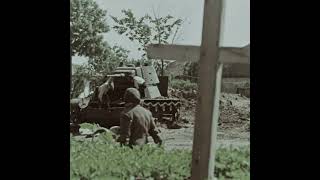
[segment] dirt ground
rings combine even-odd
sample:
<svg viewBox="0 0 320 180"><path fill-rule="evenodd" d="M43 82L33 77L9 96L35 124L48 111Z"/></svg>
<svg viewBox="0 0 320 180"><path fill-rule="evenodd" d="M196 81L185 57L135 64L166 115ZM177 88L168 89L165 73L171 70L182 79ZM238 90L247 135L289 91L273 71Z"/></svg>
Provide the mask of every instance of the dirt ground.
<svg viewBox="0 0 320 180"><path fill-rule="evenodd" d="M235 94L222 93L220 103L220 115L217 138L218 146L223 146L227 145L237 146L250 145L250 98L245 97ZM181 110L181 116L180 120L178 124L181 128L175 129L169 129L165 127L159 127L160 132L161 131L160 135L164 141L164 145L166 149L192 149L194 119L196 103L195 98L189 98L183 100L183 106Z"/></svg>
<svg viewBox="0 0 320 180"><path fill-rule="evenodd" d="M237 94L222 93L220 100L220 116L218 124L217 140L218 146L246 146L250 145L250 98L245 97ZM195 120L196 96L195 92L176 92L181 100L182 100L182 104L179 121L176 124L168 126L168 124L158 122L157 125L160 131L160 135L163 140L165 148L169 150L174 149L192 149L193 137L194 124ZM91 134L88 129L79 129L82 130L81 134ZM152 138L150 137L149 142L153 142Z"/></svg>

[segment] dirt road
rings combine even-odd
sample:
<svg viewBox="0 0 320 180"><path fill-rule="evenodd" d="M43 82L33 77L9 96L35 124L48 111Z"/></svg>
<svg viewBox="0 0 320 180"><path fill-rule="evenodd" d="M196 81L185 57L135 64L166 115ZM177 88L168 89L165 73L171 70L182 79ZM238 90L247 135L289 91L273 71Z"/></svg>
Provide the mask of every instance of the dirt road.
<svg viewBox="0 0 320 180"><path fill-rule="evenodd" d="M218 131L217 138L218 146L243 146L250 145L250 98L245 97L235 94L228 94L224 93L221 95L220 106L220 115ZM164 145L166 149L192 149L193 133L194 122L195 108L196 104L194 99L189 99L184 101L184 106L182 107L180 124L179 125L183 127L179 129L169 129L162 127L159 128L161 132L160 135L164 141Z"/></svg>
<svg viewBox="0 0 320 180"><path fill-rule="evenodd" d="M193 135L193 127L187 127L189 128L174 129L170 129L160 128L161 131L160 135L164 141L164 147L169 150L174 149L192 149ZM223 132L218 132L217 143L218 141L218 146L230 146L228 145L237 146L242 146L249 145L250 143L250 137L249 133L245 133L234 135L227 134Z"/></svg>

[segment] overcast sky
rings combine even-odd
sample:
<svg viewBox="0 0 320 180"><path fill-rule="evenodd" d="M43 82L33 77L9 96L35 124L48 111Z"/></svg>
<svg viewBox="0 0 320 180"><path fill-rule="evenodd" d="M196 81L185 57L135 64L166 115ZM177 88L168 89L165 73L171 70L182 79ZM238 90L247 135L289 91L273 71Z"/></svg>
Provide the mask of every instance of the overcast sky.
<svg viewBox="0 0 320 180"><path fill-rule="evenodd" d="M121 9L131 9L136 16L142 16L146 14L153 14L153 10L158 14L165 16L169 14L174 17L183 19L185 21L182 26L178 38L174 44L196 45L200 45L201 43L202 24L203 12L203 0L96 0L100 7L107 10L107 22L111 27L113 22L110 16L122 16ZM225 0L225 22L222 30L223 38L221 45L229 47L242 47L250 43L250 0ZM111 29L105 36L106 41L112 46L115 45L119 45L131 51L129 55L130 58L139 58L140 54L137 50L136 44L132 42L125 37L119 35ZM82 62L80 59L78 62Z"/></svg>

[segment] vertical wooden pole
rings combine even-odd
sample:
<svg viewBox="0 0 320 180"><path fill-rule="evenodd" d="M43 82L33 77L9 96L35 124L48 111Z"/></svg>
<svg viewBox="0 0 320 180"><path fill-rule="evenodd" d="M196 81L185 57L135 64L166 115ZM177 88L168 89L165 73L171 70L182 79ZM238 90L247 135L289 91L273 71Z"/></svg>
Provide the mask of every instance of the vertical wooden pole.
<svg viewBox="0 0 320 180"><path fill-rule="evenodd" d="M201 48L200 49L200 59L199 63L200 67L199 72L200 80L198 102L196 112L196 117L193 146L191 180L202 180L207 179L212 180L214 177L214 167L216 144L216 138L217 124L219 116L219 104L221 80L222 68L222 64L218 64L219 52L220 26L222 5L222 0L205 0L204 7L203 27Z"/></svg>

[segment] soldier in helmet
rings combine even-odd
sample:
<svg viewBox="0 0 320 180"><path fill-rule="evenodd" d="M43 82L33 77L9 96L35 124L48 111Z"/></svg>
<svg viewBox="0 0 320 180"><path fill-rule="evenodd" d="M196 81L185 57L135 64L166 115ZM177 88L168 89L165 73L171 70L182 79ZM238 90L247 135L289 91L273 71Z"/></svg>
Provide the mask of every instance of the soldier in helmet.
<svg viewBox="0 0 320 180"><path fill-rule="evenodd" d="M157 132L156 129L153 117L151 112L140 105L140 94L138 90L134 88L128 88L125 93L124 100L126 103L124 111L121 113L120 122L120 136L118 140L122 145L127 143L127 138L130 138L128 143L131 148L134 145L142 145L148 143L148 134L152 137L155 143L161 145L162 141Z"/></svg>
<svg viewBox="0 0 320 180"><path fill-rule="evenodd" d="M113 91L114 89L114 85L112 77L110 77L105 83L98 87L98 96L99 100L102 105L105 104L106 104L108 108L110 108L110 104L111 100L108 94L109 91Z"/></svg>

